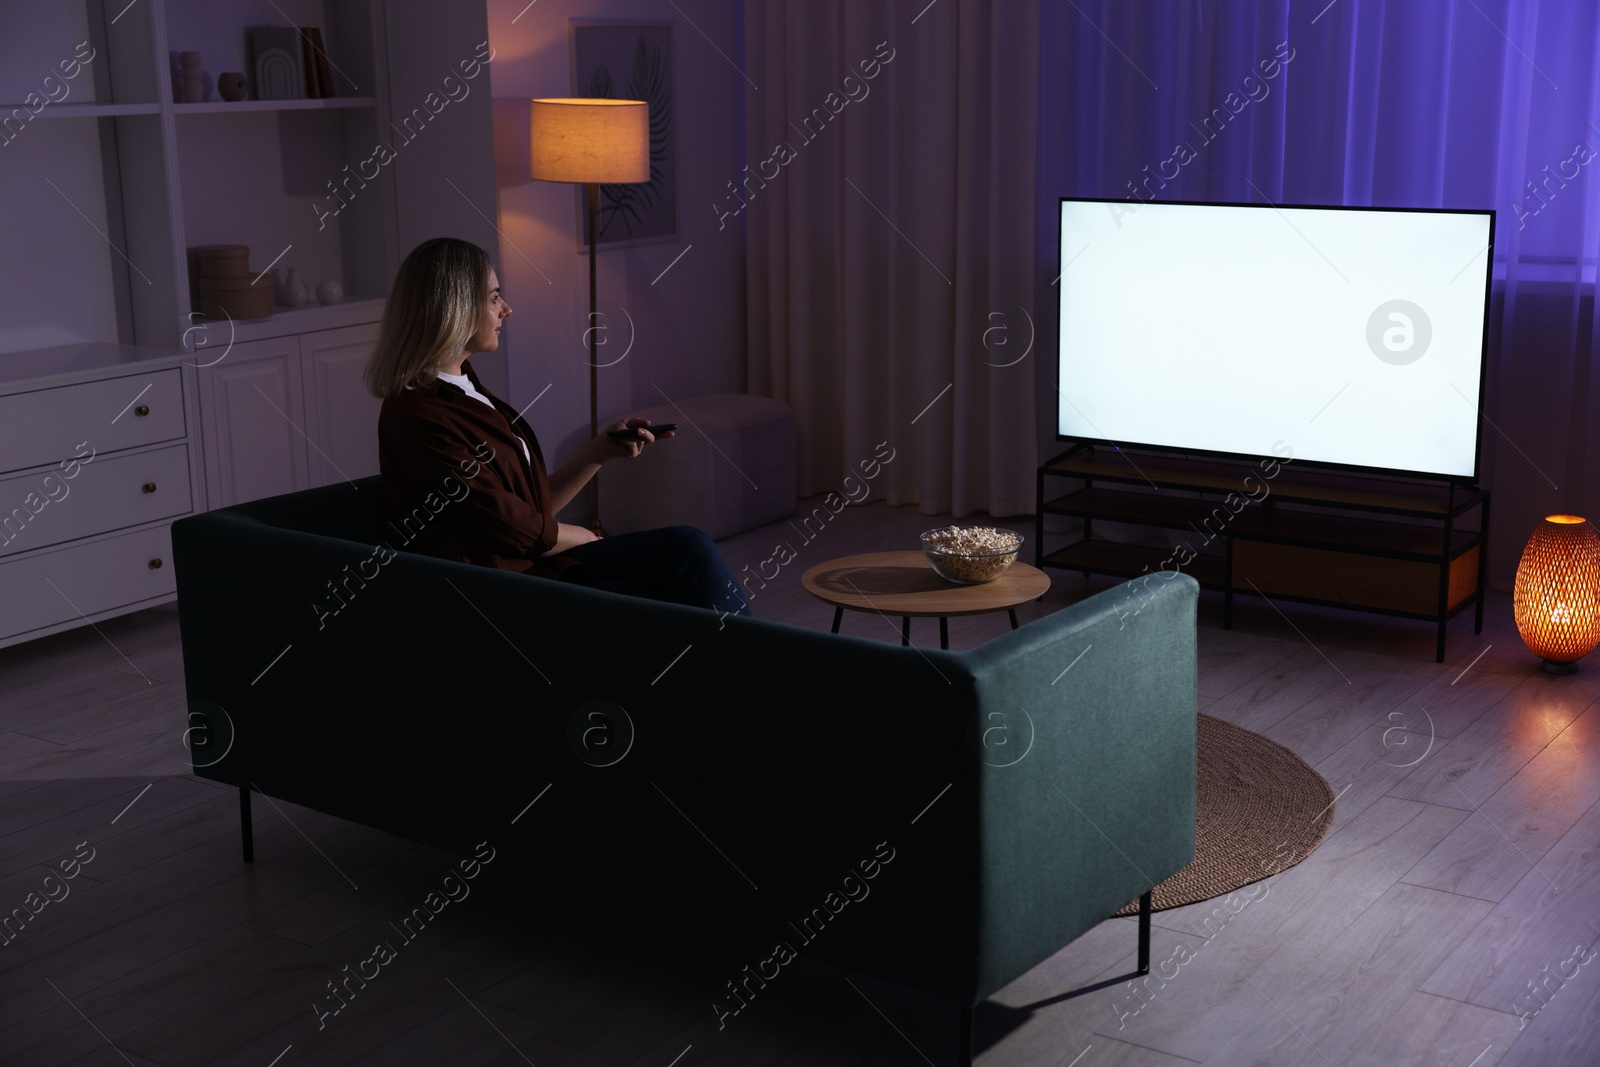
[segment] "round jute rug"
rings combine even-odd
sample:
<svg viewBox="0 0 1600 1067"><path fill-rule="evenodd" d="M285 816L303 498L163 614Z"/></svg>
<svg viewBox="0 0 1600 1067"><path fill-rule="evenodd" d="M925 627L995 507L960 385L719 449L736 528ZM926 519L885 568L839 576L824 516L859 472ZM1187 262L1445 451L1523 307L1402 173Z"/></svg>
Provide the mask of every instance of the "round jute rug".
<svg viewBox="0 0 1600 1067"><path fill-rule="evenodd" d="M1277 873L1304 860L1321 842L1335 818L1334 793L1325 779L1291 750L1261 735L1205 714L1197 715L1197 758L1196 859L1153 889L1152 909L1165 910L1219 896ZM1137 915L1137 900L1116 914Z"/></svg>

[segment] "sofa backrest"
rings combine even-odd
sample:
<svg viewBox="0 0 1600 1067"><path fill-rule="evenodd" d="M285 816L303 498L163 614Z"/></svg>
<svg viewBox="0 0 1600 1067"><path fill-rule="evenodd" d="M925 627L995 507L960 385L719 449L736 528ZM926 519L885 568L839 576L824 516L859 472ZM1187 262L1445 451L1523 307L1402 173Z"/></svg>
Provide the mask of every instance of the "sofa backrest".
<svg viewBox="0 0 1600 1067"><path fill-rule="evenodd" d="M351 481L343 481L312 489L243 503L222 510L269 526L373 545L387 541L393 543L401 537L388 522L382 476L373 476Z"/></svg>

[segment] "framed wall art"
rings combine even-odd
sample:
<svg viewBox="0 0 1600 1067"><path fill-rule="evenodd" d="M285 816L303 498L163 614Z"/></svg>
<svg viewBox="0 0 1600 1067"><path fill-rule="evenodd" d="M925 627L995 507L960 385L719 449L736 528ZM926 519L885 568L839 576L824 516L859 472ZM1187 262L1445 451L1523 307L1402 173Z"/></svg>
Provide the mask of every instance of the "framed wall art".
<svg viewBox="0 0 1600 1067"><path fill-rule="evenodd" d="M573 96L644 100L649 104L650 144L650 180L644 183L600 186L598 247L670 240L676 238L676 135L673 112L673 59L671 23L592 19L570 20L570 43ZM577 191L577 229L579 250L586 248L583 189Z"/></svg>

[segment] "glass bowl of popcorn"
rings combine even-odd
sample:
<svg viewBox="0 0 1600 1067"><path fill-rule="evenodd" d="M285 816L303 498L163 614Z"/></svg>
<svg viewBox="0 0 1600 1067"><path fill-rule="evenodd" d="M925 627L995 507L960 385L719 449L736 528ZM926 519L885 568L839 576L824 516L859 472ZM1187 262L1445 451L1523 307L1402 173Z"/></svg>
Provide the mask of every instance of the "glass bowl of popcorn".
<svg viewBox="0 0 1600 1067"><path fill-rule="evenodd" d="M927 531L921 535L921 545L934 571L951 583L962 585L982 584L999 578L1018 557L1024 538L1013 531L984 526L952 526Z"/></svg>

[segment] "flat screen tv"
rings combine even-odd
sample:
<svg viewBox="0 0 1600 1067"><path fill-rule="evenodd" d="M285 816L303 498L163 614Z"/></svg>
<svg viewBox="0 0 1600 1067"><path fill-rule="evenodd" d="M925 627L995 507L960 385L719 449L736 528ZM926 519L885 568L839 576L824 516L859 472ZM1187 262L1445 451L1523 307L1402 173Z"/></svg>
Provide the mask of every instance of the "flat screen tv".
<svg viewBox="0 0 1600 1067"><path fill-rule="evenodd" d="M1060 203L1058 438L1242 457L1293 456L1294 461L1458 480L1477 479L1494 211L1256 205L1063 198Z"/></svg>

